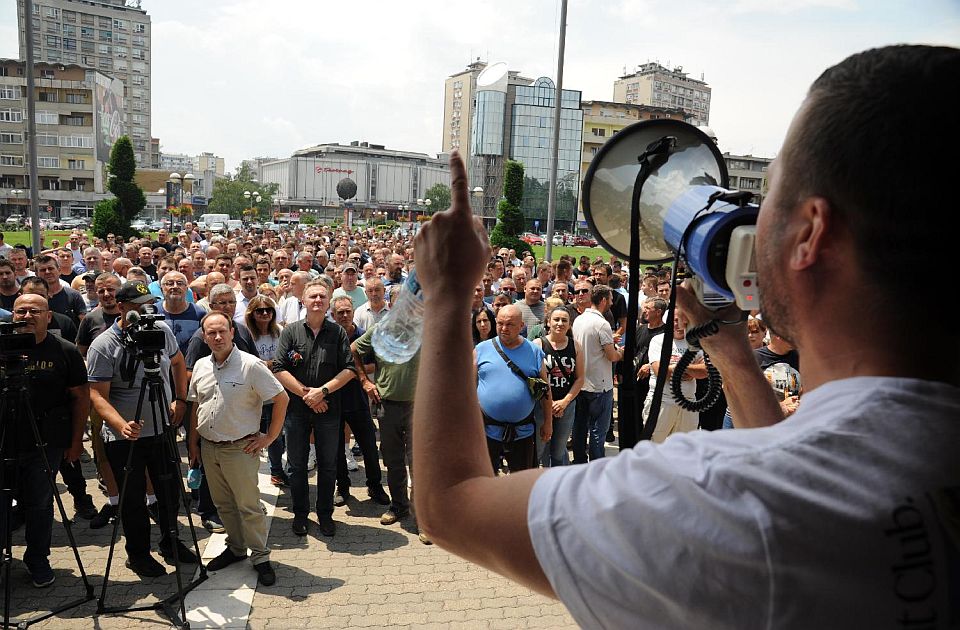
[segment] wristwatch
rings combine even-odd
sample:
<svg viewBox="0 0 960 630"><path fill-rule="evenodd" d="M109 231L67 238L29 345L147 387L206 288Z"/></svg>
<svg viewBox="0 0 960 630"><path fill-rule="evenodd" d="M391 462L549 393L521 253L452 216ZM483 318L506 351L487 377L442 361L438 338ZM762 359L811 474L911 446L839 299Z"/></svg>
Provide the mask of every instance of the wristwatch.
<svg viewBox="0 0 960 630"><path fill-rule="evenodd" d="M329 396L330 395L330 391L326 386L322 386L320 389L321 392L325 398Z"/></svg>

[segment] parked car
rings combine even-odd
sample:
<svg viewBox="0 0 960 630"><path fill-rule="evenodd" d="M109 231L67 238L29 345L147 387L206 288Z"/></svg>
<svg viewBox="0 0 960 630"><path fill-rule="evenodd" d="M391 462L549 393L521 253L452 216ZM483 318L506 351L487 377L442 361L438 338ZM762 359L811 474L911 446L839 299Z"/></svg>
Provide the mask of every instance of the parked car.
<svg viewBox="0 0 960 630"><path fill-rule="evenodd" d="M5 224L10 225L19 225L24 223L24 216L20 214L12 214L5 220Z"/></svg>
<svg viewBox="0 0 960 630"><path fill-rule="evenodd" d="M61 220L61 226L65 229L85 229L89 227L89 223L87 219L83 217L68 217Z"/></svg>
<svg viewBox="0 0 960 630"><path fill-rule="evenodd" d="M148 227L148 223L146 220L138 219L131 222L131 228L140 231L145 231Z"/></svg>
<svg viewBox="0 0 960 630"><path fill-rule="evenodd" d="M598 244L596 240L588 236L578 235L573 238L573 245L577 246L596 247Z"/></svg>
<svg viewBox="0 0 960 630"><path fill-rule="evenodd" d="M157 220L150 223L148 227L148 231L158 231L166 228L166 222Z"/></svg>
<svg viewBox="0 0 960 630"><path fill-rule="evenodd" d="M544 245L544 241L543 238L536 234L530 233L528 232L521 235L520 239L530 245Z"/></svg>

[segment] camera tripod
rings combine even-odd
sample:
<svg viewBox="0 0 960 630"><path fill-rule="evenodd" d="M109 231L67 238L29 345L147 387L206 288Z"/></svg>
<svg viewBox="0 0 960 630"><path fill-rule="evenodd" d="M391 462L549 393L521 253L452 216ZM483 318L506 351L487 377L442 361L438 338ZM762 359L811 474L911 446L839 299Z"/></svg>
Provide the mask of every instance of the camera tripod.
<svg viewBox="0 0 960 630"><path fill-rule="evenodd" d="M142 426L142 413L145 400L149 397L154 436L159 437L160 447L163 451L161 459L162 470L155 482L158 486L167 484L175 476L180 502L185 509L196 556L200 558L199 545L180 468L180 458L175 439L175 430L170 423L168 413L168 403L160 370L159 352L138 353L132 370L136 375L136 363L142 362L144 375L141 384L135 417ZM121 518L115 519L101 593L98 599L97 613L124 613L132 611L157 610L166 615L174 626L181 628L189 628L185 608L185 596L197 586L207 579L206 567L199 563L199 576L186 584L182 575L177 543L178 539L176 514L168 517L167 539L171 544L178 590L173 595L154 603L135 607L121 606L109 607L105 605L106 594ZM121 514L126 500L143 500L143 497L126 497L137 440L130 441L119 500ZM161 497L166 499L166 490Z"/></svg>
<svg viewBox="0 0 960 630"><path fill-rule="evenodd" d="M20 423L25 422L29 425L35 446L53 497L56 503L85 588L85 595L81 598L64 604L48 612L15 623L16 628L24 628L95 599L94 590L84 569L72 529L54 479L55 469L51 467L30 401L30 393L26 383L25 366L25 356L2 357L5 374L0 392L0 452L2 459L0 470L0 499L6 515L4 519L2 551L2 572L4 599L3 618L3 628L11 627L10 612L12 588L10 576L13 557L12 550L12 502L19 489L19 471Z"/></svg>

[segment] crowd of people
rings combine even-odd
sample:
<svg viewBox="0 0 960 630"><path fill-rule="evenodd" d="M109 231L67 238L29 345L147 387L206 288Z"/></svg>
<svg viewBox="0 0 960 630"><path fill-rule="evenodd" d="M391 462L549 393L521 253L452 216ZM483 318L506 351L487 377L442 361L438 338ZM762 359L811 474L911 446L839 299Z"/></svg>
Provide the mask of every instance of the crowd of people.
<svg viewBox="0 0 960 630"><path fill-rule="evenodd" d="M167 562L198 562L195 552L175 536L179 489L163 467L166 426L174 425L185 443L187 464L201 470L201 485L190 493L203 527L227 535L227 550L207 566L213 571L249 557L262 583L275 581L256 484L260 452L269 463L271 483L291 493L296 535L307 535L313 510L321 535L336 535L335 509L352 501L350 474L362 458L368 498L385 509L380 520L385 527L410 517L414 528L411 419L420 358L398 365L376 354L371 334L395 301L415 261L412 235L401 229L296 226L278 232L246 229L219 235L188 222L175 237L161 229L155 238L92 238L78 231L31 258L25 247L7 245L0 260L0 319L22 322L38 343L28 359L32 386L61 387L68 399L55 399L58 418L42 410L41 430L56 432L56 440L46 435L51 472L61 475L72 496L75 516L96 530L121 519L128 567L141 576L162 576L167 569L152 556L150 520L160 527L156 549ZM585 462L603 457L608 443L614 443L614 390L621 373L629 270L614 256L562 256L555 262L538 262L531 252L502 248L494 252L475 290L470 327L474 342L478 395L483 409L491 467L497 474ZM24 493L22 488L12 518L27 523L27 564L37 586L49 585L53 576L47 559L53 511L50 492ZM670 267L647 267L643 272L644 303L637 368L643 386L658 367L644 352L660 330L671 285ZM167 410L144 404L137 415L145 372L132 334L140 325L133 314L157 313L165 341L159 362ZM97 510L78 460L88 438L105 503ZM33 489L44 489L43 467L30 440L24 439L22 464ZM655 437L697 428L696 422L672 425ZM311 506L309 474L316 470L315 500ZM65 356L52 362L47 356L54 346ZM387 470L385 490L379 460Z"/></svg>

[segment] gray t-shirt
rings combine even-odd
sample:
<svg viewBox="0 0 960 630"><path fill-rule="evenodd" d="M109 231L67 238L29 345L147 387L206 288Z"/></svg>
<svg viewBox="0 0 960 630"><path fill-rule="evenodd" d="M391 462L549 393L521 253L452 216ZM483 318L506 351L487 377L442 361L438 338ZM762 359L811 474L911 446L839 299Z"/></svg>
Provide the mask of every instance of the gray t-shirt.
<svg viewBox="0 0 960 630"><path fill-rule="evenodd" d="M89 382L110 382L109 402L125 420L134 420L144 374L142 362L137 362L135 376L131 382L127 369L132 355L122 343L120 327L115 323L93 340L87 352L87 369ZM169 379L172 358L180 353L176 339L169 327L164 322L157 322L157 326L165 331L165 349L160 358L160 373L167 402L172 402L173 396ZM157 434L154 428L154 411L150 403L149 388L145 395L140 420L142 424L140 437L149 437ZM104 422L102 432L103 441L123 440L123 437L116 433ZM156 419L157 426L161 428L164 416L158 413Z"/></svg>
<svg viewBox="0 0 960 630"><path fill-rule="evenodd" d="M538 324L542 324L545 310L545 303L540 301L531 306L524 301L521 301L514 304L520 309L523 321L528 330L531 329Z"/></svg>

